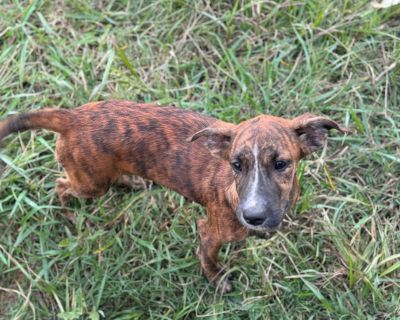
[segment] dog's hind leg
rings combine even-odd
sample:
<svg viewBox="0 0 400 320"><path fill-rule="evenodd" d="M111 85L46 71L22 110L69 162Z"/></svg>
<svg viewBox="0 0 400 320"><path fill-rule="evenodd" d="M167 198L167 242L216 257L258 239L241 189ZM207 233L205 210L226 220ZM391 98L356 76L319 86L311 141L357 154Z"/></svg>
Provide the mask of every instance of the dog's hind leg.
<svg viewBox="0 0 400 320"><path fill-rule="evenodd" d="M64 206L67 204L71 197L81 198L86 199L95 198L100 196L106 193L110 186L112 181L100 171L95 173L96 178L95 179L83 172L73 169L75 170L71 173L67 171L67 178L58 178L56 181L56 192L58 195L61 204Z"/></svg>
<svg viewBox="0 0 400 320"><path fill-rule="evenodd" d="M82 198L86 199L98 197L104 194L109 188L112 183L117 180L118 174L114 166L114 159L109 155L104 155L101 157L96 157L94 151L90 150L90 145L81 145L75 148L69 146L76 145L76 141L71 141L62 136L58 140L56 146L56 158L65 169L66 178L60 178L56 180L56 192L63 207L67 204L71 197Z"/></svg>
<svg viewBox="0 0 400 320"><path fill-rule="evenodd" d="M59 178L57 179L56 180L56 185L55 190L58 196L60 202L63 207L65 207L68 203L72 195L71 192L71 187L69 182L68 179L64 178Z"/></svg>
<svg viewBox="0 0 400 320"><path fill-rule="evenodd" d="M100 196L104 194L108 189L110 183L105 183L101 186L97 185L89 184L82 185L71 179L67 178L58 178L56 181L56 186L55 190L59 198L59 200L62 206L66 206L71 198L73 197L86 199L95 198Z"/></svg>
<svg viewBox="0 0 400 320"><path fill-rule="evenodd" d="M147 180L144 179L138 176L130 175L126 174L122 174L118 179L115 184L130 188L135 191L138 190L146 189L151 183L151 181Z"/></svg>

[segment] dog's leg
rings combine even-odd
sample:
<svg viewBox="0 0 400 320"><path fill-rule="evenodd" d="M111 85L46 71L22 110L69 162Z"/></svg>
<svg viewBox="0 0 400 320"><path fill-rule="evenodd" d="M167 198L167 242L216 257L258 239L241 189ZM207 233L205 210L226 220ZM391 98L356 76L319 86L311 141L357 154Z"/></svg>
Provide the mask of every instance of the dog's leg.
<svg viewBox="0 0 400 320"><path fill-rule="evenodd" d="M59 198L62 207L62 212L67 219L73 224L76 224L75 214L67 209L68 203L72 197L81 198L92 198L100 196L106 192L108 187L106 185L103 187L97 188L92 185L88 184L84 185L76 183L76 181L72 180L67 173L67 178L58 178L56 181L56 186L55 190Z"/></svg>
<svg viewBox="0 0 400 320"><path fill-rule="evenodd" d="M70 179L66 178L58 178L56 181L56 186L55 190L59 198L60 203L63 207L67 206L68 202L72 197L88 199L97 197L103 195L107 191L108 187L106 184L104 187L95 187L88 185L78 185L73 183Z"/></svg>
<svg viewBox="0 0 400 320"><path fill-rule="evenodd" d="M72 196L70 183L67 178L60 178L56 179L56 185L55 190L57 194L62 207L62 212L67 219L73 224L77 223L76 222L74 213L67 210L66 206L67 207L68 203Z"/></svg>
<svg viewBox="0 0 400 320"><path fill-rule="evenodd" d="M72 195L70 191L71 189L70 183L69 183L68 179L64 178L60 178L56 179L56 185L55 190L57 194L62 207L68 206L67 205Z"/></svg>
<svg viewBox="0 0 400 320"><path fill-rule="evenodd" d="M151 182L142 178L138 176L123 174L117 179L116 184L118 185L125 186L135 191L138 190L146 189L151 183Z"/></svg>
<svg viewBox="0 0 400 320"><path fill-rule="evenodd" d="M200 244L198 254L199 260L200 258L201 267L205 275L210 282L215 282L220 275L221 269L218 265L218 253L220 249L223 244L218 238L214 238L210 232L210 228L207 219L198 219L197 222L198 231L200 236Z"/></svg>
<svg viewBox="0 0 400 320"><path fill-rule="evenodd" d="M220 284L217 282L222 275L223 270L218 263L218 254L221 247L225 244L232 241L238 241L245 238L247 235L247 230L239 224L235 218L229 219L229 217L232 217L232 212L227 212L226 216L219 212L218 215L208 210L209 219L199 219L197 222L198 229L200 236L200 245L198 254L203 272L209 281L212 283L220 285L220 291L223 293L232 291L232 287L227 278ZM224 217L224 221L217 219L220 217Z"/></svg>
<svg viewBox="0 0 400 320"><path fill-rule="evenodd" d="M112 183L116 181L118 177L118 173L115 169L115 162L112 156L108 154L102 154L96 157L95 148L90 144L84 147L80 145L73 135L66 137L62 136L57 140L55 157L61 164L65 170L66 178L60 178L56 180L56 191L63 207L67 204L71 197L82 198L94 198L103 195L108 189ZM74 149L72 146L76 146Z"/></svg>

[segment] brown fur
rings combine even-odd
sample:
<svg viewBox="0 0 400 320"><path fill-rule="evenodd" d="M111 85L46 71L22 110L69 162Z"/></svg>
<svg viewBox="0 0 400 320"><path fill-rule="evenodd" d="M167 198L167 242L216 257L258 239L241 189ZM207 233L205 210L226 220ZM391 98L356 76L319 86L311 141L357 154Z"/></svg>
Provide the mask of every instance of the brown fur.
<svg viewBox="0 0 400 320"><path fill-rule="evenodd" d="M287 194L291 207L298 197L298 187L295 172L297 162L320 143L326 132L318 132L313 145L307 145L311 138L306 135L314 132L307 122L316 123L329 120L308 114L292 120L288 120L269 116L261 116L244 122L236 126L201 114L172 107L161 107L151 104L139 104L128 101L108 101L88 103L74 110L64 110L48 109L17 115L0 122L0 140L12 132L40 128L46 128L60 133L56 146L56 157L66 170L66 178L57 179L56 191L63 205L72 197L90 198L100 196L106 192L111 184L117 181L123 174L132 174L151 180L175 190L191 200L199 203L207 208L207 218L199 219L197 224L201 240L199 255L201 266L207 278L211 281L215 281L219 278L221 269L218 265L218 251L225 243L245 238L249 232L239 221L235 213L239 202L238 192L242 179L233 173L229 159L235 151L246 146L251 149L256 138L261 142L266 166L271 161L267 152L284 152L285 156L293 161L290 171L274 179L281 193ZM343 130L331 121L320 125ZM231 288L229 283L225 282L223 288L228 292Z"/></svg>

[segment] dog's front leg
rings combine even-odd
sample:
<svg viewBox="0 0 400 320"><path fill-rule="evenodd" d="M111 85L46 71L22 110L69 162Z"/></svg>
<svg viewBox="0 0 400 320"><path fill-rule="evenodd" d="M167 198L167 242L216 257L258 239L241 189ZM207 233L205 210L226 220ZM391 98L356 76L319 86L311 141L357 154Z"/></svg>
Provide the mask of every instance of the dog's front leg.
<svg viewBox="0 0 400 320"><path fill-rule="evenodd" d="M208 219L199 219L197 222L198 229L200 237L200 246L198 255L200 260L202 270L209 281L214 284L219 286L220 291L224 293L232 291L232 287L227 279L220 283L218 281L222 275L223 270L218 263L218 254L221 247L225 244L232 241L238 241L244 239L248 233L244 227L240 225L235 216L230 210L214 210L210 208L207 209Z"/></svg>

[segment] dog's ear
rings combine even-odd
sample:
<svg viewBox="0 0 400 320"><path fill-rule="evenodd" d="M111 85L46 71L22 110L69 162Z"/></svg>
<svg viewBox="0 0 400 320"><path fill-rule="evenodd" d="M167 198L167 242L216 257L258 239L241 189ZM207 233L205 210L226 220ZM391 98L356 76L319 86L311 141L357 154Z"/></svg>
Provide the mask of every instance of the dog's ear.
<svg viewBox="0 0 400 320"><path fill-rule="evenodd" d="M206 139L204 144L213 156L219 157L223 159L228 159L229 155L230 148L233 136L233 129L234 125L226 124L221 125L208 127L199 131L186 140L190 142L194 141L204 136Z"/></svg>
<svg viewBox="0 0 400 320"><path fill-rule="evenodd" d="M329 130L334 129L338 130L342 133L351 133L348 129L342 127L335 122L327 118L321 117L310 113L306 113L292 120L292 127L298 136L300 142L301 152L303 157L322 147L325 143Z"/></svg>

